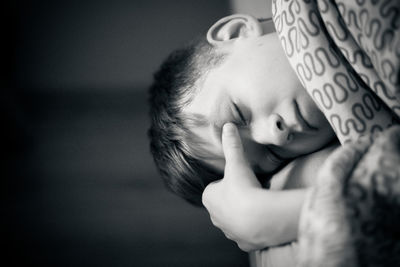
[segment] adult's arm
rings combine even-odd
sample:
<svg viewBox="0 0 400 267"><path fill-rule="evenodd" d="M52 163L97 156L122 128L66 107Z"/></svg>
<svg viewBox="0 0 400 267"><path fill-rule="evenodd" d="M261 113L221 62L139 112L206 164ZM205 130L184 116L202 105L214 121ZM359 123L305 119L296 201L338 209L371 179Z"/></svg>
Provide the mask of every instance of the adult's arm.
<svg viewBox="0 0 400 267"><path fill-rule="evenodd" d="M398 1L372 6L368 11L367 7L370 3L360 6L353 11L354 22L348 13L353 1L341 1L341 8L335 5L333 1L291 1L277 0L272 3L273 19L283 48L290 63L306 90L317 104L330 123L341 143L357 140L360 136L374 134L382 131L393 123L393 115L400 110L399 100L393 96L385 85L385 80L376 73L375 68L380 69L380 59L384 59L386 69L389 65L386 60L388 47L396 47L399 43L399 30L389 28L372 33L378 23L382 26L381 20L372 17L382 11L386 11L392 5L394 10L399 7ZM380 49L372 47L366 47L365 43L374 43L375 38L381 39L386 46ZM347 24L358 25L359 32L353 33ZM399 55L392 49L392 58L399 62ZM393 70L389 76L397 77L398 72ZM387 21L390 26L390 16L386 16ZM387 70L382 66L383 72ZM345 14L342 20L341 14ZM372 57L368 52L373 53Z"/></svg>

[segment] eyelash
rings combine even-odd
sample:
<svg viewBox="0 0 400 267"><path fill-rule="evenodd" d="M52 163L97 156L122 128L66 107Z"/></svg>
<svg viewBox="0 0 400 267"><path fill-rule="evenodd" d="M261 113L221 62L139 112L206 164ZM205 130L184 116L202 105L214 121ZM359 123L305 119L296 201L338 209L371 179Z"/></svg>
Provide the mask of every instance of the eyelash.
<svg viewBox="0 0 400 267"><path fill-rule="evenodd" d="M240 119L240 123L239 124L243 126L247 126L247 121L240 109L234 102L233 105L235 109L235 111Z"/></svg>

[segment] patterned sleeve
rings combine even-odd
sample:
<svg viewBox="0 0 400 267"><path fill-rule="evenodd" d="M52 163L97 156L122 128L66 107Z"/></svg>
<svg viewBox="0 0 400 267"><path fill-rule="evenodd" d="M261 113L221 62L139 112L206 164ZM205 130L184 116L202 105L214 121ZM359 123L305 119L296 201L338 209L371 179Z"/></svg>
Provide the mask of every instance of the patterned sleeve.
<svg viewBox="0 0 400 267"><path fill-rule="evenodd" d="M399 91L399 18L398 13L400 1L386 1L376 6L372 6L364 1L350 1L274 0L272 4L273 20L283 48L290 63L304 87L325 115L333 128L341 143L357 140L360 136L378 133L397 122L400 114L400 103L396 97ZM378 19L380 13L388 16Z"/></svg>

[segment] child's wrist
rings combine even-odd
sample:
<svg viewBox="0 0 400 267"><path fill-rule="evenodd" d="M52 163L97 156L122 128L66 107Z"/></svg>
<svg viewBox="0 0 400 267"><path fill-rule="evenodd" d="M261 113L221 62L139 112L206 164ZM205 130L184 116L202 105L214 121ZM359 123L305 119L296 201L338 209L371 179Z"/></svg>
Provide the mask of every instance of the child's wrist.
<svg viewBox="0 0 400 267"><path fill-rule="evenodd" d="M257 244L261 247L266 247L278 245L296 240L297 238L299 219L306 194L309 189L295 189L297 190L274 191L266 191L269 193L268 202L262 201L262 197L261 193L258 201L254 202L253 215L254 220L252 226L253 243ZM269 205L265 203L271 203Z"/></svg>

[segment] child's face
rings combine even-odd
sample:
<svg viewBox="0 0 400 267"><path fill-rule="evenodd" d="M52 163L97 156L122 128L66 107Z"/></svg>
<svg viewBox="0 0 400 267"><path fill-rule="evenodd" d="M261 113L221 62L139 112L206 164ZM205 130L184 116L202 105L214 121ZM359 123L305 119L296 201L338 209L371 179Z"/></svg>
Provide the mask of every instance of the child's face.
<svg viewBox="0 0 400 267"><path fill-rule="evenodd" d="M204 116L209 123L209 126L197 126L190 129L197 135L205 141L203 148L209 152L209 158L205 161L220 170L224 168L224 159L221 142L221 134L222 126L228 122L234 122L239 126L239 130L247 157L250 163L256 171L269 172L277 168L282 162L276 155L287 159L315 151L332 140L334 134L328 122L304 89L289 64L286 58L275 33L255 38L242 39L224 48L229 54L221 65L210 71L193 100L183 111L188 114L198 114Z"/></svg>

